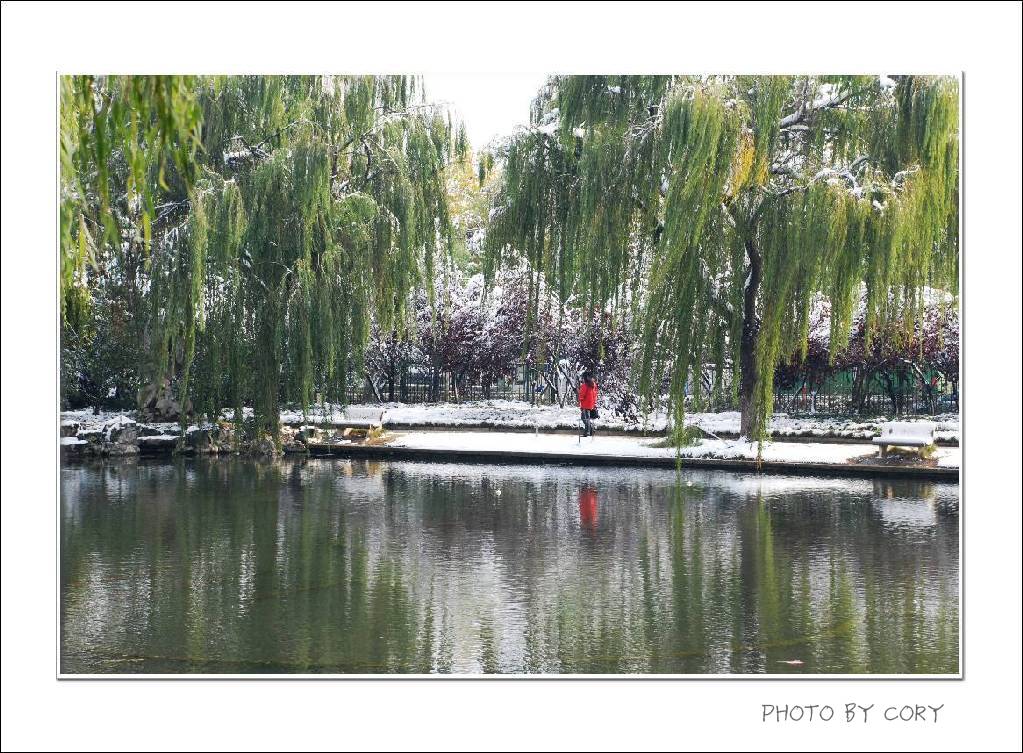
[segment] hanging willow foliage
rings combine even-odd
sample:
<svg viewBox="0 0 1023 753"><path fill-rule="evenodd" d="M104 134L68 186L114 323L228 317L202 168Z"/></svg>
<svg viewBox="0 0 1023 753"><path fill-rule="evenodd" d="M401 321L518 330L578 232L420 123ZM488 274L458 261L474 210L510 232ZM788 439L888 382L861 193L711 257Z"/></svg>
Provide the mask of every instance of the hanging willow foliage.
<svg viewBox="0 0 1023 753"><path fill-rule="evenodd" d="M831 301L833 343L845 346L860 285L866 284L870 332L891 321L911 322L927 286L958 292L958 82L949 78L836 76L822 77L752 76L671 77L625 76L569 76L551 78L534 103L531 128L515 137L504 151L503 185L494 210L487 245L487 271L513 257L525 257L536 274L555 281L562 300L581 292L592 307L642 301L639 387L650 400L666 378L679 426L687 383L699 390L703 368L734 364L743 435L763 440L773 399L773 373L780 356L806 349L810 303L817 293Z"/></svg>
<svg viewBox="0 0 1023 753"><path fill-rule="evenodd" d="M196 78L186 76L67 76L60 78L60 261L62 321L79 327L86 318L89 299L89 269L98 266L100 257L110 255L121 264L132 246L147 255L152 239L152 227L157 215L157 198L173 179L182 182L186 191L195 177L201 115L195 97Z"/></svg>
<svg viewBox="0 0 1023 753"><path fill-rule="evenodd" d="M373 316L388 330L401 324L408 292L423 281L430 286L436 254L449 252L453 237L445 189L445 165L468 146L465 134L417 96L417 80L403 76L247 76L158 80L141 88L137 78L64 80L67 108L62 110L62 153L68 155L64 184L68 198L68 265L82 269L74 221L80 202L88 203L110 243L143 227L147 254L141 283L153 355L153 379L177 379L182 405L189 401L211 418L231 406L240 420L243 406L253 406L257 431L277 438L280 402L293 400L306 409L316 392L342 402L348 376L359 365ZM152 123L144 138L131 125L110 139L108 122L97 114L96 101L125 102L113 120ZM117 225L118 205L135 206L140 195L142 211ZM73 272L65 285L65 299L82 286ZM121 160L130 166L125 180L109 173ZM186 111L189 119L167 121L165 109ZM135 170L136 150L151 160ZM80 186L80 176L94 173L93 186Z"/></svg>

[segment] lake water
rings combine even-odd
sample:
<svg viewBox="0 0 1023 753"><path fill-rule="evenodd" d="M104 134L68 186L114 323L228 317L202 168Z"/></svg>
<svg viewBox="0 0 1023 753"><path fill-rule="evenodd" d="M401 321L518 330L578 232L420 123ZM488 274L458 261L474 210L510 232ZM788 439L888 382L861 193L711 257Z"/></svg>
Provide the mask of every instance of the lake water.
<svg viewBox="0 0 1023 753"><path fill-rule="evenodd" d="M693 471L355 461L319 459L268 464L232 459L70 465L61 469L61 668L64 673L952 673L959 672L958 485Z"/></svg>

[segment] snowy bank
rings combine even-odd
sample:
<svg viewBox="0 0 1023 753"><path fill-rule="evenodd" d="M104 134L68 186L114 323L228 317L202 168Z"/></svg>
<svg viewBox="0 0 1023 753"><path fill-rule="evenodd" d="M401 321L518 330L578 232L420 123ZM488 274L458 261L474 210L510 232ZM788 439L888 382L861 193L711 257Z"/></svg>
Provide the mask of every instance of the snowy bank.
<svg viewBox="0 0 1023 753"><path fill-rule="evenodd" d="M675 459L676 450L649 439L615 436L600 436L581 440L577 437L553 434L524 434L516 432L448 432L415 431L398 434L388 443L389 447L416 449L459 451L501 452L511 454L537 454L595 456L610 458L640 458ZM874 444L769 442L764 444L760 457L761 461L798 464L830 464L861 463L878 457L878 448ZM695 446L680 449L679 455L684 459L758 460L758 444L736 440L704 439ZM938 448L934 456L937 466L943 468L959 468L962 451L958 447Z"/></svg>
<svg viewBox="0 0 1023 753"><path fill-rule="evenodd" d="M495 441L512 445L572 447L579 427L578 411L575 407L535 406L519 401L494 400L453 404L404 404L396 403L317 407L305 415L294 409L281 411L282 441L288 451L305 451L308 442L339 442L348 436L345 428L381 426L387 430L439 435L430 440L437 443L467 441L473 446ZM883 417L865 420L827 417L793 417L776 413L769 426L774 438L787 440L766 444L762 459L789 462L844 462L877 449L868 441L879 435ZM179 447L180 426L175 423L149 423L137 421L133 412L94 414L88 410L62 412L60 428L62 454L74 456L131 454L136 451L167 452ZM682 450L683 458L756 459L756 444L738 443L739 412L689 413L685 421L708 435L699 445ZM633 455L655 453L675 457L673 448L650 448L655 437L664 434L666 423L664 415L650 417L646 422L629 422L605 412L597 423L598 441L611 454ZM188 426L181 447L187 451L206 452L234 451L232 413L228 410L220 423ZM959 415L942 415L928 418L937 424L939 441L958 444ZM940 466L953 462L943 447L937 457ZM814 458L800 461L809 452Z"/></svg>
<svg viewBox="0 0 1023 753"><path fill-rule="evenodd" d="M342 424L353 417L377 416L385 428L473 428L524 431L575 430L579 428L579 410L573 406L532 405L523 401L489 400L459 403L413 404L391 403L353 405L346 408L329 405L312 409L305 419L310 423ZM842 418L826 416L791 416L781 413L772 415L768 428L772 436L788 438L811 438L870 439L880 435L880 425L890 419L882 416L866 418ZM713 435L735 437L739 435L740 415L737 410L713 413L690 413L685 416L685 423ZM638 433L664 433L668 417L661 413L630 421L604 410L597 425L604 430ZM938 441L957 442L959 434L959 414L942 414L934 416L903 417L899 420L926 420L936 423ZM304 420L300 411L282 411L281 419L284 424L298 424Z"/></svg>

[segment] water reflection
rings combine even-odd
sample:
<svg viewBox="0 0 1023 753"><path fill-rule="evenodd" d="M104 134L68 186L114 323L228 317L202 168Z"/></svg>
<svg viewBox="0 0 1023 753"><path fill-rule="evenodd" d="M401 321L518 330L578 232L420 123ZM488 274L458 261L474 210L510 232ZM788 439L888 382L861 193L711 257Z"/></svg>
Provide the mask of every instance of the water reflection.
<svg viewBox="0 0 1023 753"><path fill-rule="evenodd" d="M923 483L661 471L313 460L272 465L233 460L182 460L175 463L89 465L62 469L62 669L66 672L398 672L742 673L791 672L949 673L958 671L958 486Z"/></svg>
<svg viewBox="0 0 1023 753"><path fill-rule="evenodd" d="M585 486L579 489L579 511L580 525L582 529L594 534L596 533L598 525L597 518L598 514L597 507L597 490L591 486Z"/></svg>

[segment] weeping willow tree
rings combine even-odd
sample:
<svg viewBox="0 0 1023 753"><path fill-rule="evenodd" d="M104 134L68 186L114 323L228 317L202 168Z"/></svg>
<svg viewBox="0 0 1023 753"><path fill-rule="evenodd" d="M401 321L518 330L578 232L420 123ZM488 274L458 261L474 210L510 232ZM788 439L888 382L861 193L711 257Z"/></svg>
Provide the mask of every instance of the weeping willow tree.
<svg viewBox="0 0 1023 753"><path fill-rule="evenodd" d="M453 237L445 190L445 166L467 143L450 121L422 100L415 78L400 76L251 76L188 78L69 78L62 80L62 290L69 322L88 303L88 272L99 257L138 269L137 315L144 321L153 361L146 366L151 377L177 383L183 406L190 400L210 418L231 406L239 418L244 406L252 405L256 431L277 440L280 402L293 400L306 409L314 393L343 401L347 378L359 365L373 315L387 329L404 321L403 305L415 284L432 281L435 256L449 251Z"/></svg>
<svg viewBox="0 0 1023 753"><path fill-rule="evenodd" d="M712 363L719 373L730 363L739 373L732 386L741 409L741 434L762 441L773 402L773 374L780 357L806 349L811 301L821 295L831 303L834 351L845 346L862 284L866 286L869 331L895 321L910 327L927 286L958 292L958 82L949 78L833 76L817 77L757 76L569 76L551 78L534 102L530 128L517 135L503 150L503 183L487 237L488 270L512 258L526 257L536 277L555 282L562 300L577 294L592 307L641 307L639 388L648 399L667 381L673 413L679 426L687 383L699 391L702 371Z"/></svg>

